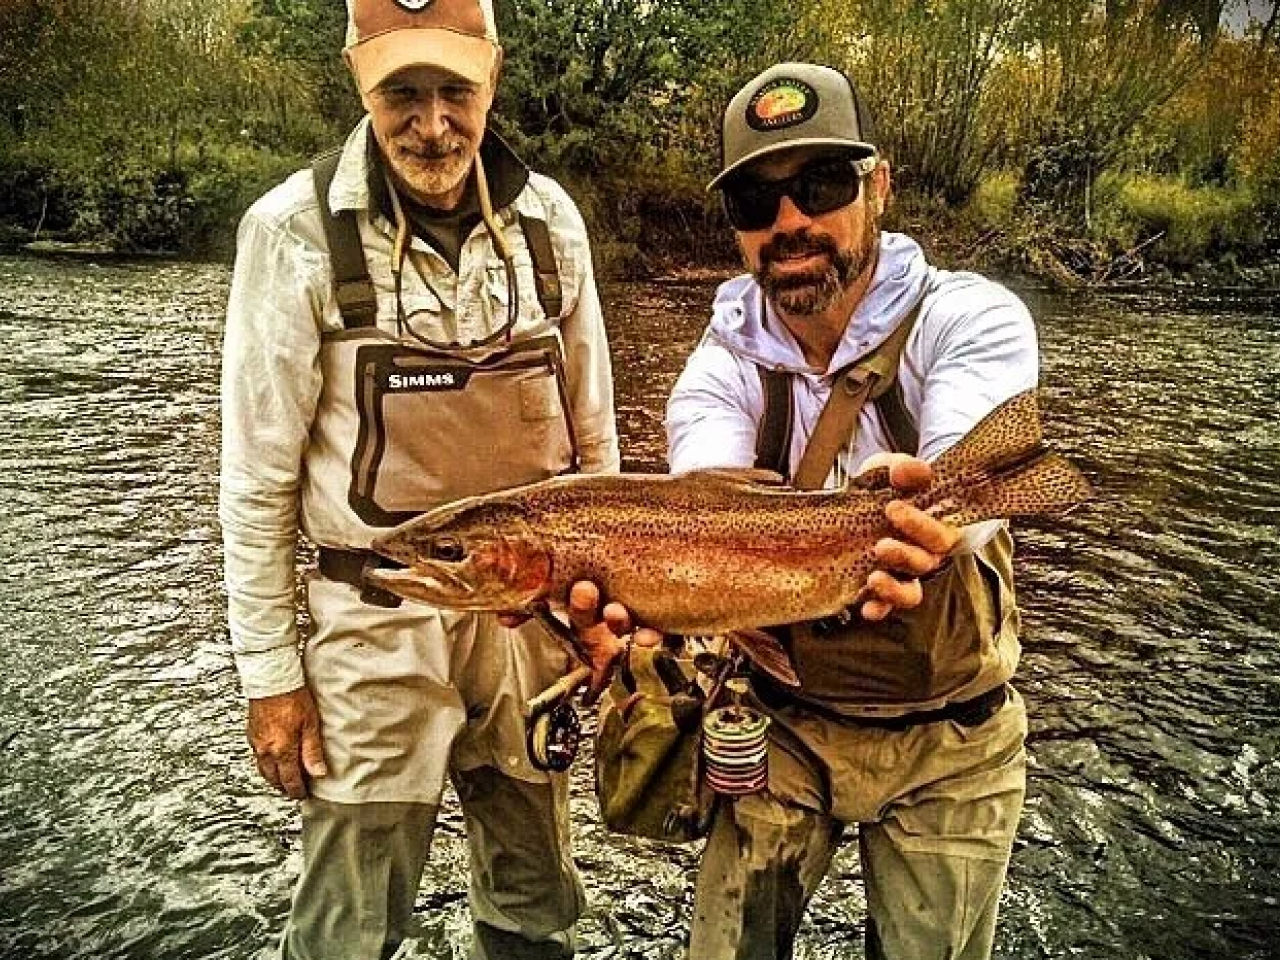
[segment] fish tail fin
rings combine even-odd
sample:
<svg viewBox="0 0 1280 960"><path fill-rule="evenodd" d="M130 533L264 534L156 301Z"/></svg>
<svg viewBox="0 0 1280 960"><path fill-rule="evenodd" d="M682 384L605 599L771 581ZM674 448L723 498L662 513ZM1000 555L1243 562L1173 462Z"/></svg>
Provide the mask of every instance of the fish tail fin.
<svg viewBox="0 0 1280 960"><path fill-rule="evenodd" d="M998 406L980 421L958 442L935 461L933 467L936 482L942 482L968 474L987 472L994 473L1005 467L1031 458L1042 446L1043 434L1039 408L1035 390L1028 390L1013 397Z"/></svg>
<svg viewBox="0 0 1280 960"><path fill-rule="evenodd" d="M945 498L928 511L951 525L961 526L989 519L1059 513L1078 505L1092 496L1092 487L1080 470L1059 454L1045 452L1013 468L990 475L971 485L955 498Z"/></svg>

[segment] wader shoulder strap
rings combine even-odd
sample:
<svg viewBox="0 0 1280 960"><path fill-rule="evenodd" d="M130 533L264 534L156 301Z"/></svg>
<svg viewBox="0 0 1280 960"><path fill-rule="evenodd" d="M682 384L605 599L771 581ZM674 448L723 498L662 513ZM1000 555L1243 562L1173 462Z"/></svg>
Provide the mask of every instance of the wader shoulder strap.
<svg viewBox="0 0 1280 960"><path fill-rule="evenodd" d="M792 481L796 489L819 489L825 480L841 448L851 443L855 435L858 414L867 401L875 402L896 450L914 454L918 448L918 432L905 407L897 377L897 370L905 343L920 313L918 303L885 341L866 357L837 373L828 402L821 413ZM784 477L792 413L789 374L759 368L766 395L765 413L757 449L757 465L769 469L768 461L782 464ZM782 401L771 394L778 388L770 385L770 378L784 381L786 386ZM780 452L775 445L777 433L783 428L788 436ZM785 414L776 411L779 406L785 407ZM777 424L785 416L785 428Z"/></svg>
<svg viewBox="0 0 1280 960"><path fill-rule="evenodd" d="M906 407L900 382L895 375L892 388L874 401L895 452L904 452L913 455L918 455L919 445L919 432Z"/></svg>
<svg viewBox="0 0 1280 960"><path fill-rule="evenodd" d="M328 199L329 189L335 175L341 154L341 150L333 150L318 157L312 164L312 173L331 261L336 297L345 329L376 326L377 306L375 289L370 279L354 212L349 210L336 214L330 208Z"/></svg>
<svg viewBox="0 0 1280 960"><path fill-rule="evenodd" d="M757 439L755 468L772 471L785 478L789 472L789 454L793 425L793 410L791 400L791 378L789 372L757 365L764 392L764 411Z"/></svg>
<svg viewBox="0 0 1280 960"><path fill-rule="evenodd" d="M341 150L333 150L318 157L312 164L313 177L332 264L337 301L346 329L376 325L376 291L370 279L354 211L335 213L329 208L328 195L341 155ZM549 320L559 318L563 307L563 292L548 226L544 220L520 213L519 221L530 251L538 300Z"/></svg>
<svg viewBox="0 0 1280 960"><path fill-rule="evenodd" d="M869 396L870 400L874 403L895 451L916 455L919 447L919 432L906 408L898 373L902 353L906 342L921 312L921 303L917 303L889 337L868 357L855 366L870 370L877 377Z"/></svg>
<svg viewBox="0 0 1280 960"><path fill-rule="evenodd" d="M836 374L829 398L818 419L792 480L792 486L801 490L815 490L821 488L831 470L839 450L851 441L856 428L857 416L876 384L876 375L855 365Z"/></svg>
<svg viewBox="0 0 1280 960"><path fill-rule="evenodd" d="M543 219L520 213L519 221L530 251L535 279L536 294L546 316L553 320L560 317L563 307L563 292L548 226Z"/></svg>

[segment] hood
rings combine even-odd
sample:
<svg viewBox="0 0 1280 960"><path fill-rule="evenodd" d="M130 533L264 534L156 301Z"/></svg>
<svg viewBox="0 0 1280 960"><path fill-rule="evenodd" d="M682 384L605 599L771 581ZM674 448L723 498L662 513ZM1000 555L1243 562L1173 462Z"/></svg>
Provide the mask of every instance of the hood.
<svg viewBox="0 0 1280 960"><path fill-rule="evenodd" d="M878 263L872 281L846 328L844 336L828 369L837 370L855 361L882 343L904 317L919 301L927 290L932 271L918 243L903 234L881 233ZM765 302L758 284L751 275L741 275L722 284L717 292L707 335L733 352L763 366L810 374L816 372L805 360L798 343Z"/></svg>

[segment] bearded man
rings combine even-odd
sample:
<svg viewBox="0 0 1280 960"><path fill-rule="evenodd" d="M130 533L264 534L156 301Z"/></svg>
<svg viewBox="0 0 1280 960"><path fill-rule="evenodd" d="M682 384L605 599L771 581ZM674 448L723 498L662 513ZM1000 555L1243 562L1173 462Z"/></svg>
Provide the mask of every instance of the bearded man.
<svg viewBox="0 0 1280 960"><path fill-rule="evenodd" d="M1001 520L954 530L901 499L885 508L897 534L874 545L879 565L865 584L864 600L841 616L778 630L799 675L799 688L785 688L756 671L745 702L769 716L767 786L760 792L719 799L698 874L689 956L698 960L783 960L791 957L804 911L846 831L856 829L867 903L866 956L873 960L984 960L991 955L998 903L1025 792L1025 707L1009 682L1020 657L1009 532ZM723 115L722 168L714 180L749 271L718 288L710 324L669 398L666 421L670 470L765 467L806 488L835 486L878 465L890 469L862 478L908 491L929 483L931 462L1003 401L1037 384L1037 338L1029 312L1011 292L981 276L932 268L913 239L880 229L892 182L856 90L844 74L823 66L783 62L754 77L732 99ZM574 624L584 638L619 632L630 616L614 602L599 611L595 584L575 591Z"/></svg>
<svg viewBox="0 0 1280 960"><path fill-rule="evenodd" d="M837 623L797 624L784 634L801 680L799 690L785 690L754 677L755 694L771 716L768 791L721 803L700 868L690 954L702 960L789 958L805 904L823 877L846 827L857 829L868 908L866 936L868 958L977 960L990 956L998 902L1025 791L1025 706L1008 684L1019 654L1008 532L1000 521L953 531L902 501L888 508L900 537L876 545L883 569L870 575L866 602ZM932 268L913 239L880 228L891 190L890 167L876 147L866 110L850 80L827 66L785 63L768 69L741 88L723 113L723 168L713 181L750 272L719 288L707 334L686 365L667 406L671 471L764 465L794 477L831 391L849 388L841 373L901 334L895 385L862 406L829 471L813 485L834 485L875 465L890 465L895 487L927 481L928 465L999 403L1037 384L1036 332L1028 311L1010 291L981 277ZM767 452L766 380L781 377L790 410L790 433Z"/></svg>

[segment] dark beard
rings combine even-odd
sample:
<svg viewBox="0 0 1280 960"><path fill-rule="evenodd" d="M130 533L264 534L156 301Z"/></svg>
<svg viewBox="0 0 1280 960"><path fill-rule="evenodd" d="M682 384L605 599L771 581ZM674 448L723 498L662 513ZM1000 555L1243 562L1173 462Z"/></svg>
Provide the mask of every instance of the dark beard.
<svg viewBox="0 0 1280 960"><path fill-rule="evenodd" d="M799 316L814 316L826 310L847 290L871 263L875 253L879 230L874 218L868 217L861 242L841 251L829 237L814 235L808 228L776 236L760 249L760 268L753 273L768 299L783 313ZM790 273L784 276L774 274L770 268L776 260L792 255L809 253L826 255L827 264L802 273Z"/></svg>

